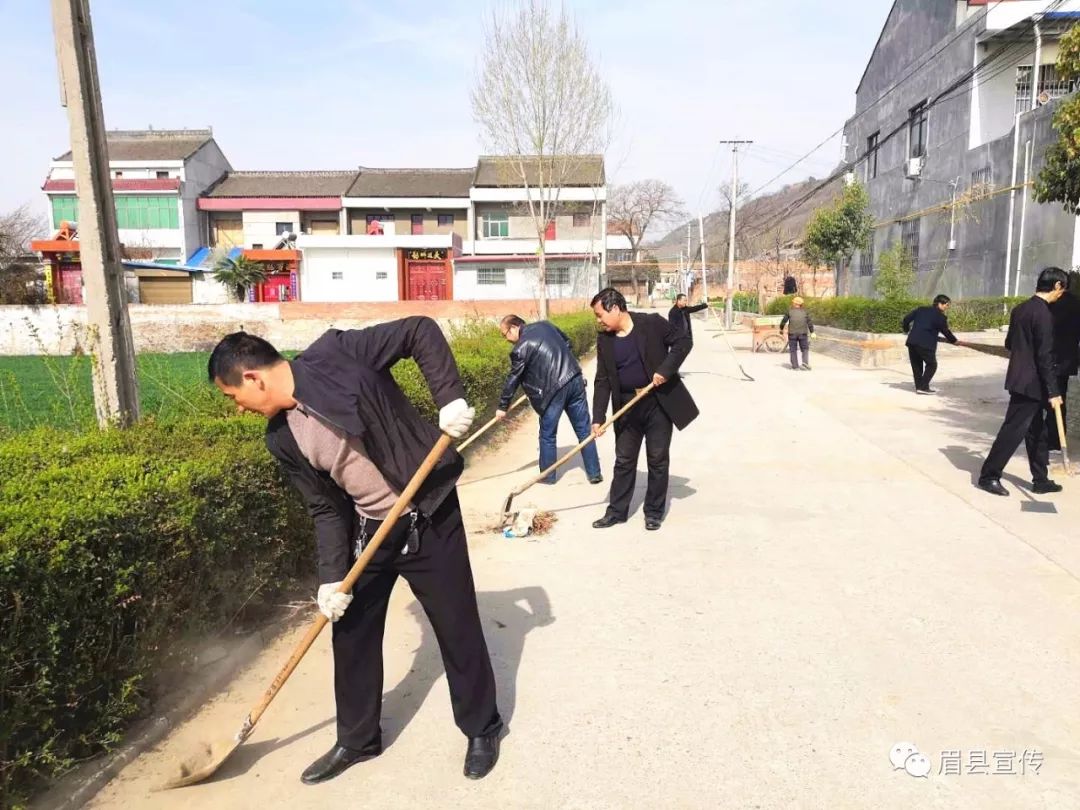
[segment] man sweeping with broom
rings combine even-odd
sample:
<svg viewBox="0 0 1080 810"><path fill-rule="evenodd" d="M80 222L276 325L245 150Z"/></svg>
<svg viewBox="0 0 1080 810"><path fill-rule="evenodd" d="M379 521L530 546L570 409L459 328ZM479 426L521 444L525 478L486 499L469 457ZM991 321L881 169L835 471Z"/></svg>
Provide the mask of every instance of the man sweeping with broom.
<svg viewBox="0 0 1080 810"><path fill-rule="evenodd" d="M593 298L591 304L601 332L597 341L597 364L593 405L593 432L599 435L610 402L613 412L630 401L638 390L653 384L657 387L615 423L616 459L608 506L604 516L592 523L594 528L607 528L626 521L635 486L637 463L643 438L646 445L648 480L644 506L645 528L652 532L660 528L665 515L669 476L669 451L674 427L683 430L700 413L678 374L678 370L691 350L692 342L683 325L670 323L660 315L628 312L624 295L609 287Z"/></svg>
<svg viewBox="0 0 1080 810"><path fill-rule="evenodd" d="M436 323L427 317L411 317L361 330L329 330L296 359L287 362L267 340L241 332L228 335L214 349L208 364L209 378L243 411L253 411L267 417L266 444L303 497L315 524L319 579L318 608L333 624L337 741L333 747L304 771L301 780L309 785L334 778L353 765L382 753L380 718L383 683L382 642L389 597L399 574L408 581L433 626L443 657L456 724L468 738L464 775L475 780L486 776L496 764L503 725L496 705L495 681L480 621L456 485L464 463L454 450L443 456L418 490L411 509L403 514L372 558L350 594L337 592L353 561L376 531L443 431L456 439L466 433L474 417L448 345ZM389 370L399 359L415 359L439 408L439 430L424 420L395 382Z"/></svg>
<svg viewBox="0 0 1080 810"><path fill-rule="evenodd" d="M1010 401L1003 424L981 469L977 486L995 495L1006 496L1009 491L999 482L1005 466L1021 442L1025 442L1032 479L1032 491L1037 494L1048 494L1062 491L1062 486L1049 479L1048 430L1056 429L1050 408L1060 408L1062 401L1055 371L1053 348L1054 340L1053 318L1050 307L1068 291L1068 277L1060 268L1050 267L1043 270L1038 277L1035 295L1012 310L1005 345L1010 353L1005 385L1010 394Z"/></svg>

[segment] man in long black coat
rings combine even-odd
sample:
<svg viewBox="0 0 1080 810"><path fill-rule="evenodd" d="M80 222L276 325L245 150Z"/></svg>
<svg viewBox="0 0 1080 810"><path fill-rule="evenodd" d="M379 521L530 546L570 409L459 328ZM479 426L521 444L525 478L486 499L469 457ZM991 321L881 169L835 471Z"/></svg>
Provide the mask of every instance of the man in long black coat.
<svg viewBox="0 0 1080 810"><path fill-rule="evenodd" d="M592 307L602 331L597 340L597 364L593 404L593 430L599 435L609 404L613 413L631 400L637 391L654 382L658 387L615 423L616 459L608 506L604 516L593 523L594 528L606 528L626 521L635 485L637 465L642 439L646 445L648 480L644 509L646 530L659 530L665 515L669 476L670 445L674 427L682 430L698 416L698 408L677 373L693 345L685 329L670 323L658 314L629 313L625 299L617 290L608 287L592 299Z"/></svg>
<svg viewBox="0 0 1080 810"><path fill-rule="evenodd" d="M1062 487L1048 478L1049 461L1047 440L1051 417L1047 418L1048 408L1062 403L1054 362L1054 331L1050 305L1059 300L1067 291L1068 277L1060 268L1052 267L1043 270L1038 278L1035 295L1012 310L1005 346L1011 352L1004 386L1010 393L1010 401L1004 422L981 469L977 485L989 493L1005 496L1009 492L999 481L1005 466L1021 442L1025 442L1033 484L1032 491L1040 495L1061 491Z"/></svg>
<svg viewBox="0 0 1080 810"><path fill-rule="evenodd" d="M1070 291L1050 307L1054 325L1054 345L1055 367L1059 391L1063 401L1061 410L1064 422L1067 413L1066 404L1069 379L1077 375L1080 370L1080 296L1080 292L1075 287L1080 274L1070 274ZM1061 451L1061 445L1055 426L1049 430L1048 444L1051 451Z"/></svg>
<svg viewBox="0 0 1080 810"><path fill-rule="evenodd" d="M267 417L266 444L304 499L315 526L319 582L317 605L332 623L337 718L337 743L303 772L302 782L312 784L332 779L351 766L382 753L380 718L383 683L382 641L389 597L399 575L407 580L424 609L439 640L456 724L468 738L464 774L473 779L484 777L497 763L502 722L497 708L494 676L479 617L465 531L455 486L464 464L457 451L448 451L431 472L350 593L338 593L338 587L354 561L444 431L455 438L465 434L474 417L448 344L437 324L427 317L411 317L359 330L329 330L293 361L286 361L268 341L242 332L227 335L213 351L208 364L209 379L240 408ZM404 357L416 360L439 410L439 429L424 420L394 380L390 368Z"/></svg>
<svg viewBox="0 0 1080 810"><path fill-rule="evenodd" d="M686 331L693 341L691 314L707 309L709 305L707 302L692 306L688 304L688 297L681 293L677 295L674 305L670 310L668 316L669 323L677 326L681 325Z"/></svg>

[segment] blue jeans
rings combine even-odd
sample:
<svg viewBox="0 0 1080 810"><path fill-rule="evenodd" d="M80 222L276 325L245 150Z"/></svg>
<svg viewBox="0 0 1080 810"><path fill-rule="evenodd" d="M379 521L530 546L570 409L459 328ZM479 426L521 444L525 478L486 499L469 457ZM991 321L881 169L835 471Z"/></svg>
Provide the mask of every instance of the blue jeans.
<svg viewBox="0 0 1080 810"><path fill-rule="evenodd" d="M557 433L559 421L564 411L568 415L579 442L585 439L591 434L591 417L586 398L586 392L582 377L578 376L556 393L540 418L539 437L539 468L545 470L557 460ZM602 475L595 442L586 446L582 451L583 461L587 475L590 479ZM545 483L554 483L557 475L553 473L542 481Z"/></svg>

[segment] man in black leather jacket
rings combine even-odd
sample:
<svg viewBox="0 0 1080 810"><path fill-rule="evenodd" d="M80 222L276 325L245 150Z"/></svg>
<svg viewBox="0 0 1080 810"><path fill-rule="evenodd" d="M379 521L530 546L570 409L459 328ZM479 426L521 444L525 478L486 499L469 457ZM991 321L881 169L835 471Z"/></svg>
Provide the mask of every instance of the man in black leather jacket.
<svg viewBox="0 0 1080 810"><path fill-rule="evenodd" d="M508 315L500 322L500 333L515 346L510 353L511 368L501 396L496 417L504 418L516 389L520 385L534 409L540 416L539 443L539 468L544 471L555 462L557 455L557 430L561 416L565 411L580 442L591 434L590 415L581 368L571 349L569 338L550 322L542 321L528 324L517 315ZM597 484L603 481L597 450L593 442L581 451L589 483ZM554 472L542 481L553 485L557 478Z"/></svg>

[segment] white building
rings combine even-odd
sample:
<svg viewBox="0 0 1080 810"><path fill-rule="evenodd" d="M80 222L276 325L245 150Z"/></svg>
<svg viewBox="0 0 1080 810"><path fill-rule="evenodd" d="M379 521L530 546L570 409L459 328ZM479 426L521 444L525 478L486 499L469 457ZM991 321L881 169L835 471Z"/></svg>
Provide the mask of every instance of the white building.
<svg viewBox="0 0 1080 810"><path fill-rule="evenodd" d="M168 271L167 266L185 267L185 261L202 242L198 200L205 191L224 176L231 167L208 130L154 131L109 131L106 137L119 238L138 282L130 285L137 300L158 303L174 303L216 299L219 285L200 274L182 270ZM76 228L63 229L61 224L78 222L78 208L72 159L70 151L53 160L43 190L48 197L53 231L78 234ZM59 300L70 303L82 303L78 239L70 239L64 252L41 251L53 269L51 279ZM195 287L207 285L204 296L196 295ZM45 239L42 244L57 242Z"/></svg>

